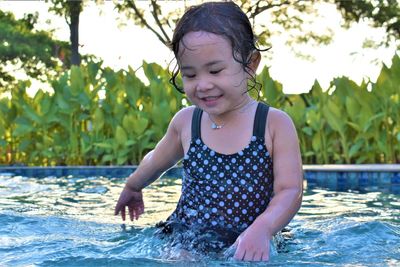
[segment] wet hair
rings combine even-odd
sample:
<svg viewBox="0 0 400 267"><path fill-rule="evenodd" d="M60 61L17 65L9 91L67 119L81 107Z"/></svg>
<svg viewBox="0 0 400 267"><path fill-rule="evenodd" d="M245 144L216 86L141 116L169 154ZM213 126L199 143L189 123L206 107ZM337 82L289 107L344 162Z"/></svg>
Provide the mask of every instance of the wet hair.
<svg viewBox="0 0 400 267"><path fill-rule="evenodd" d="M190 32L204 31L225 37L230 41L232 48L232 52L234 60L241 64L245 72L250 75L251 86L246 92L256 88L258 97L262 85L256 81L255 74L250 73L249 68L251 61L251 56L254 51L265 51L269 49L259 49L256 45L256 38L254 35L251 24L248 18L238 5L232 2L207 2L202 4L190 7L177 23L170 46L177 60L179 57L179 50L183 36ZM180 71L178 61L171 73L170 83L180 92L184 93L183 89L177 85L177 77Z"/></svg>

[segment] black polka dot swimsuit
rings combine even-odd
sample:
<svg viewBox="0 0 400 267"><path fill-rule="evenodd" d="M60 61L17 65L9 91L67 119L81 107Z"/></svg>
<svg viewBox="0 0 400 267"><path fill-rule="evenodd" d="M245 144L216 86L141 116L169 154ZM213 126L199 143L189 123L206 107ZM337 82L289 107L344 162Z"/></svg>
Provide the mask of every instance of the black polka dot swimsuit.
<svg viewBox="0 0 400 267"><path fill-rule="evenodd" d="M233 231L239 233L246 229L265 210L268 205L273 193L273 176L272 159L265 145L265 126L269 107L259 102L254 121L253 134L249 143L244 149L234 154L227 155L221 154L211 149L204 144L201 138L200 129L202 110L195 108L192 120L192 137L189 149L183 160L183 168L182 193L176 209L170 218L190 227L200 226L208 229L216 228Z"/></svg>

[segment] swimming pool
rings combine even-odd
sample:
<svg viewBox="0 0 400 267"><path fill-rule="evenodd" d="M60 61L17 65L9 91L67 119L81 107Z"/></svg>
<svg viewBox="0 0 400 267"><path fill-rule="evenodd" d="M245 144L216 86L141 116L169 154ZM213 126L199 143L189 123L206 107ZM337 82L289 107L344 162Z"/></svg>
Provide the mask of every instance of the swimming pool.
<svg viewBox="0 0 400 267"><path fill-rule="evenodd" d="M153 226L157 222L166 218L174 209L179 197L181 183L180 179L164 176L145 190L146 213L139 221L123 225L118 217L113 217L113 209L125 179L113 177L77 175L37 177L23 176L0 171L0 266L140 266L187 265L187 261L193 260L193 265L208 266L244 265L235 261L221 257L212 257L177 259L177 252L170 248L166 242L153 236L156 230ZM325 188L312 183L312 178L305 191L302 208L289 226L291 237L284 242L284 247L277 253L275 247L270 262L276 265L302 266L306 265L323 266L363 265L374 266L400 266L400 195L391 192L367 191L348 189L342 191Z"/></svg>

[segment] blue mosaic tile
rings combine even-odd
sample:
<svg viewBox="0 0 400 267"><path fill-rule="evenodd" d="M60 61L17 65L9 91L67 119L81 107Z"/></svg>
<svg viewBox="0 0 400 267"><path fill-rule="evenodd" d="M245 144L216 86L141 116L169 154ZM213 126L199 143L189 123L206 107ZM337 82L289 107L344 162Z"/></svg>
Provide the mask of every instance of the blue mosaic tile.
<svg viewBox="0 0 400 267"><path fill-rule="evenodd" d="M305 172L304 175L305 179L307 180L308 184L316 184L317 180L316 182L316 174L317 173L313 172L309 171L311 172Z"/></svg>
<svg viewBox="0 0 400 267"><path fill-rule="evenodd" d="M379 174L378 172L372 172L370 175L370 184L373 186L377 186L381 183L378 182L380 181Z"/></svg>
<svg viewBox="0 0 400 267"><path fill-rule="evenodd" d="M398 173L393 173L391 179L391 184L400 184L400 172L396 172Z"/></svg>
<svg viewBox="0 0 400 267"><path fill-rule="evenodd" d="M338 173L334 172L330 172L329 174L328 172L327 179L325 181L325 186L333 190L337 190L336 189L338 185Z"/></svg>
<svg viewBox="0 0 400 267"><path fill-rule="evenodd" d="M400 172L378 172L360 171L362 172L352 171L349 172L343 171L336 172L332 171L314 171L310 170L303 173L304 178L307 182L307 187L311 188L316 186L323 187L327 187L334 190L346 190L351 189L363 191L373 191L392 192L398 194L400 193ZM113 178L126 178L135 170L135 166L129 167L74 167L63 166L59 167L48 167L50 168L34 167L30 168L12 167L0 168L0 173L12 173L16 176L43 178L41 177L63 177L80 178L96 176L101 176ZM182 167L175 167L167 171L165 175L169 177L182 177Z"/></svg>
<svg viewBox="0 0 400 267"><path fill-rule="evenodd" d="M379 175L379 184L382 185L387 185L391 183L391 181L392 173L388 172L380 172Z"/></svg>
<svg viewBox="0 0 400 267"><path fill-rule="evenodd" d="M361 172L361 175L359 177L359 187L367 187L365 186L369 185L369 173L367 172Z"/></svg>
<svg viewBox="0 0 400 267"><path fill-rule="evenodd" d="M346 177L347 187L354 190L358 189L359 186L358 181L358 175L356 173L352 172L350 173L346 173Z"/></svg>
<svg viewBox="0 0 400 267"><path fill-rule="evenodd" d="M348 179L346 178L348 178L346 173L342 172L338 172L337 175L337 183L340 184L347 184Z"/></svg>
<svg viewBox="0 0 400 267"><path fill-rule="evenodd" d="M325 172L318 171L316 174L316 179L317 185L321 186L325 186L325 183L327 179L327 173Z"/></svg>

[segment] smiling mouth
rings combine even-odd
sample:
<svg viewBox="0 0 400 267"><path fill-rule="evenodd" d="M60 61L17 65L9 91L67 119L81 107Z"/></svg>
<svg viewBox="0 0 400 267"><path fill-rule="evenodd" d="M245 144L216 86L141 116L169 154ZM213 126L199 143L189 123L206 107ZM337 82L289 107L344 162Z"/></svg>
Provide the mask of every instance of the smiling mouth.
<svg viewBox="0 0 400 267"><path fill-rule="evenodd" d="M214 101L220 98L222 95L218 96L209 96L201 98L203 101Z"/></svg>

